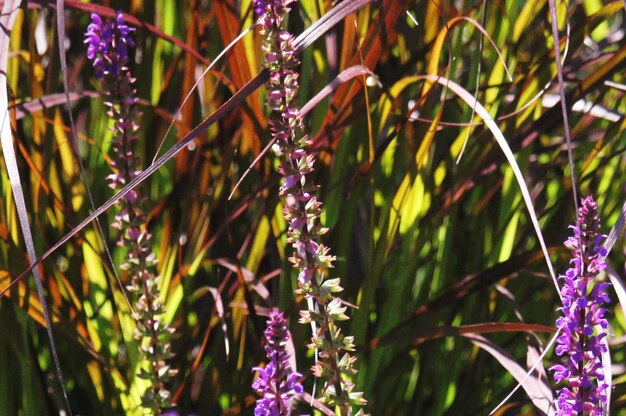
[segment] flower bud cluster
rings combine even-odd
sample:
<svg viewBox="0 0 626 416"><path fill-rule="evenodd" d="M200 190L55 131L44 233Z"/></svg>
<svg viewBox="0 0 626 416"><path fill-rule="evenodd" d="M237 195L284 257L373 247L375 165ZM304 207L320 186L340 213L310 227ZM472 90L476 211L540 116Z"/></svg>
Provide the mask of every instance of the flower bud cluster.
<svg viewBox="0 0 626 416"><path fill-rule="evenodd" d="M264 334L267 342L265 349L268 362L264 368L258 367L252 369L257 372L258 376L254 381L252 387L263 396L257 402L254 412L255 416L269 416L290 415L292 408L292 397L303 392L303 388L299 381L302 375L292 370L289 362L290 356L286 349L286 345L290 338L287 323L282 312L274 310L270 314Z"/></svg>
<svg viewBox="0 0 626 416"><path fill-rule="evenodd" d="M153 272L157 261L151 247L151 235L145 228L145 214L141 206L144 199L137 190L131 190L120 203L120 209L112 225L121 232L118 244L128 250L126 261L119 267L130 274L130 283L128 289L132 295L137 327L134 335L138 341L143 362L140 367L138 376L150 383L142 398L142 406L157 414L170 405L170 393L164 384L176 373L165 362L173 357L168 340L172 331L162 319L164 307L159 297L158 278ZM118 12L114 20L104 20L96 14L91 15L92 21L84 35L87 46L87 57L91 61L102 88L108 117L113 120L112 160L111 165L113 173L108 176L111 188L119 190L136 177L140 169L140 162L135 153L135 144L138 138L140 112L137 105L136 91L133 86L135 80L128 66L130 48L135 46L131 36L135 29L124 24L122 13Z"/></svg>
<svg viewBox="0 0 626 416"><path fill-rule="evenodd" d="M573 226L573 233L564 244L572 250L571 268L558 278L564 282L561 291L563 306L559 308L563 315L556 320L556 325L560 332L557 341L556 354L565 358L562 363L551 367L556 383L564 382L566 386L559 390L555 405L557 415L596 416L607 414L607 387L600 355L607 352L606 332L608 323L605 317L606 309L601 306L610 302L607 292L609 283L595 281L596 275L607 266L603 260L607 252L600 244L603 238L599 233L600 226L597 205L591 195L583 200L578 212L578 226Z"/></svg>
<svg viewBox="0 0 626 416"><path fill-rule="evenodd" d="M284 201L283 215L288 224L288 240L294 250L290 261L298 272L299 293L307 299L308 310L301 311L300 323L313 323L314 331L310 347L319 351L319 358L313 367L313 375L325 379L322 400L332 407L337 407L343 416L353 415L353 406L359 407L366 403L361 392L353 392L354 386L351 380L356 373L354 366L355 358L349 354L354 350L353 337L343 335L338 325L340 321L349 319L345 313L346 308L335 294L343 290L338 279L328 279L328 270L333 267L334 258L327 247L321 243L321 237L328 231L320 223L322 203L317 199L317 189L309 175L314 171L315 155L307 153L311 138L303 132L302 120L296 98L299 86L298 60L294 46L294 38L286 29L286 20L292 0L256 0L253 7L259 16L260 32L264 39L262 50L265 55L265 65L271 74L266 87L268 91L268 105L274 112L270 122L270 128L280 161L278 169L283 178L279 192Z"/></svg>

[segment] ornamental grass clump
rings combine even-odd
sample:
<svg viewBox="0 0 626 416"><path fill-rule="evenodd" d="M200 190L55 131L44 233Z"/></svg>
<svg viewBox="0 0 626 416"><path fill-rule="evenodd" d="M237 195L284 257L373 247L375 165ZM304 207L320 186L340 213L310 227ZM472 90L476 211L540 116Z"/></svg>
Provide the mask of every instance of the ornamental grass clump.
<svg viewBox="0 0 626 416"><path fill-rule="evenodd" d="M274 309L270 314L264 334L267 342L265 349L268 362L264 368L258 367L252 368L258 375L251 386L263 397L257 401L254 412L255 416L269 416L290 415L292 408L292 397L303 392L303 388L300 382L302 375L292 370L289 360L290 356L286 348L287 343L290 337L286 321L282 312Z"/></svg>
<svg viewBox="0 0 626 416"><path fill-rule="evenodd" d="M603 236L599 233L600 225L596 201L590 196L582 200L578 213L577 225L573 227L573 233L564 244L572 250L571 268L559 278L564 283L561 289L563 305L560 309L562 316L555 322L560 334L557 339L556 354L564 358L563 363L551 367L556 383L566 383L558 392L558 397L555 404L557 415L596 416L607 414L607 388L601 355L607 352L606 331L609 326L605 316L606 309L602 306L610 302L607 292L608 283L595 281L598 273L606 267L604 260L607 251L600 246Z"/></svg>
<svg viewBox="0 0 626 416"><path fill-rule="evenodd" d="M265 55L265 66L271 73L266 87L268 91L268 104L273 113L269 122L272 136L276 143L274 147L279 158L279 172L283 177L279 192L284 202L283 215L288 224L288 241L294 249L290 262L298 272L298 293L307 298L308 310L301 311L301 323L312 324L313 332L310 348L316 349L318 358L312 370L314 375L324 380L322 401L332 407L336 407L342 416L353 415L353 406L360 407L366 403L360 392L353 391L354 385L351 380L357 372L354 366L355 358L349 353L354 350L353 337L343 335L338 323L348 319L345 313L346 308L335 294L341 291L340 279L328 279L328 271L333 265L334 258L327 247L321 243L321 237L328 231L320 223L322 203L316 198L317 188L309 176L314 170L315 156L307 152L310 142L309 136L303 133L303 126L296 98L299 86L298 59L293 45L294 37L286 29L286 20L293 0L258 0L254 2L255 12L259 15L260 31L264 39L262 49Z"/></svg>
<svg viewBox="0 0 626 416"><path fill-rule="evenodd" d="M159 297L158 278L153 271L157 262L151 247L151 235L145 228L145 214L142 208L143 198L137 189L127 193L120 203L120 208L112 225L120 231L118 245L128 250L126 261L119 267L130 274L130 284L127 288L131 294L136 324L135 337L139 343L141 360L138 376L150 383L142 397L142 406L158 415L162 409L170 406L170 393L164 385L175 372L166 363L172 356L168 339L172 331L162 319L164 307ZM92 21L86 32L87 56L92 63L104 94L108 117L115 123L112 128L113 134L111 167L114 173L109 175L110 187L119 191L136 176L140 170L140 162L135 153L135 144L138 138L138 123L141 113L137 106L138 100L133 85L135 81L128 66L130 48L135 46L130 34L135 30L124 23L122 13L118 12L114 20L103 21L96 13L91 15Z"/></svg>

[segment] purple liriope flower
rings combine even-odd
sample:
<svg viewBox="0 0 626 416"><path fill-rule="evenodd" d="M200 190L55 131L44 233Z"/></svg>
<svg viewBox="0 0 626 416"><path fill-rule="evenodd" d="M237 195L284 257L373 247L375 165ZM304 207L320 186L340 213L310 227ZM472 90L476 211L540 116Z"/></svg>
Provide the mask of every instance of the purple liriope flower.
<svg viewBox="0 0 626 416"><path fill-rule="evenodd" d="M135 336L140 346L140 353L144 362L140 364L139 377L150 382L142 398L142 406L159 415L162 409L170 406L170 393L164 383L176 372L165 363L172 355L168 338L172 331L162 319L164 308L159 298L158 278L153 271L157 261L151 246L151 235L145 228L145 214L141 206L144 199L136 189L127 193L121 204L112 226L120 231L118 245L128 249L127 259L120 268L129 272L131 281L128 288L133 299L136 324ZM137 103L136 91L133 86L135 81L128 66L129 48L135 46L131 36L135 29L125 25L121 11L116 13L115 20L104 20L96 14L91 14L92 21L84 35L87 46L87 57L91 61L102 88L108 115L113 121L112 159L111 164L113 172L109 177L111 189L120 190L136 176L140 170L140 161L135 155L135 144L138 138L138 121L141 116Z"/></svg>
<svg viewBox="0 0 626 416"><path fill-rule="evenodd" d="M302 375L292 370L289 361L290 356L286 349L286 345L290 337L286 321L282 312L275 310L270 313L264 333L267 343L265 349L268 362L264 368L258 367L252 369L257 372L258 376L254 381L252 387L263 396L257 402L254 412L255 416L279 416L290 415L292 408L291 400L295 395L303 392L303 388L299 381Z"/></svg>
<svg viewBox="0 0 626 416"><path fill-rule="evenodd" d="M311 323L313 328L311 347L319 351L319 359L312 368L314 376L325 378L322 400L331 406L338 406L341 416L353 415L352 406L361 406L366 403L360 392L353 391L354 385L351 380L357 371L354 367L355 359L349 354L354 350L353 337L343 335L338 323L349 318L344 313L346 308L335 294L342 291L339 279L327 279L328 271L333 265L334 258L327 247L321 243L321 238L328 230L320 224L322 204L317 197L317 187L309 177L315 167L315 156L309 153L310 137L303 132L302 120L296 98L299 86L298 59L294 45L294 36L286 30L286 20L292 0L256 0L252 6L259 15L260 32L264 39L262 50L265 55L265 67L271 72L266 86L268 93L268 106L274 111L269 123L279 159L278 171L283 177L279 192L284 201L283 214L288 225L287 240L293 246L293 254L289 259L298 274L298 291L307 299L308 309L301 312L300 323ZM355 414L363 414L361 409Z"/></svg>
<svg viewBox="0 0 626 416"><path fill-rule="evenodd" d="M572 249L571 267L559 278L563 283L561 290L563 306L558 309L563 314L555 321L560 334L557 339L556 355L564 357L563 363L551 367L556 383L565 382L566 386L558 390L558 397L555 404L557 415L570 416L597 416L604 415L608 407L606 393L608 387L604 380L604 371L601 360L601 355L607 352L606 331L608 323L605 317L606 309L602 306L610 301L606 290L610 284L605 282L596 282L595 278L606 266L604 262L606 251L600 244L604 236L599 233L600 225L596 201L590 196L583 199L578 212L578 225L573 227L573 235L568 238L564 245Z"/></svg>

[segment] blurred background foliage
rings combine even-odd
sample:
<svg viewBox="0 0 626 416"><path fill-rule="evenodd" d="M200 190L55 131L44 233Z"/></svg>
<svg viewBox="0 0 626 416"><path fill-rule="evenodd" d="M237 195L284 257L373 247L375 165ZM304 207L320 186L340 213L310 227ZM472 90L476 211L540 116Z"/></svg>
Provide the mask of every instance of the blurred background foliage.
<svg viewBox="0 0 626 416"><path fill-rule="evenodd" d="M387 0L366 5L326 32L302 54L300 102L304 104L346 68L360 63L374 70L378 81L353 78L315 106L306 119L319 159L315 176L324 206L324 222L330 229L326 242L338 258L332 276L341 276L345 300L356 306L343 330L356 337L358 348L358 385L369 401L367 411L374 415L485 415L516 386L511 360L528 369L551 337L559 301L511 168L483 121L449 89L415 76L433 73L455 81L482 103L497 123L521 167L557 274L567 269L568 253L562 245L575 218L547 1ZM107 185L111 131L82 39L92 11L110 17L120 8L137 31L133 70L143 113L139 154L146 167L254 77L261 70L260 36L248 33L200 82L183 107L183 100L208 64L253 20L250 0L110 1L87 3L65 0L65 39L57 40L54 2L23 0L10 36L7 74L10 103L8 112L37 253L42 254L89 214L88 189L98 206L113 195ZM268 308L278 305L289 315L298 365L311 392L313 354L306 349L311 329L296 322L303 300L294 296L295 278L289 267L274 158L270 151L253 164L269 140L263 87L253 93L142 184L161 275L162 294L173 328L174 367L180 370L170 385L180 414L253 414L252 367L264 361L262 333ZM103 236L91 225L76 235L41 265L61 362L73 411L85 415L139 414L140 386L133 377L137 360L128 307L103 248L108 246L116 265L125 255L111 226L116 207L102 214ZM624 201L626 127L624 11L623 1L574 0L557 4L577 184L582 195L596 194L606 234L617 221ZM32 274L18 281L0 301L0 415L54 415L63 407ZM28 266L4 159L0 157L0 289L4 289ZM624 413L624 312L612 293L613 414ZM67 74L87 182L83 182L72 151L58 46L67 48ZM311 0L294 4L289 26L296 35L334 9L331 1ZM521 388L498 414L541 414ZM624 243L620 239L607 260L624 277ZM502 362L475 341L480 334L509 357ZM249 167L251 171L235 190L235 185ZM547 368L555 359L551 352L544 363Z"/></svg>

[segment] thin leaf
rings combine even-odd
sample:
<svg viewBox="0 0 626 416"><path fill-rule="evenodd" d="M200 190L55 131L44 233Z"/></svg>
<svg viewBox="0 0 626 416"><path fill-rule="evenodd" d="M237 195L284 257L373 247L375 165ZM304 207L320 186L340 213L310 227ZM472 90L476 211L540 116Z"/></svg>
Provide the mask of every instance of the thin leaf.
<svg viewBox="0 0 626 416"><path fill-rule="evenodd" d="M65 93L55 93L37 99L32 101L26 101L12 106L16 109L15 114L16 119L19 120L30 114L57 106L66 103L67 97ZM85 91L81 92L69 92L69 98L71 102L87 97L100 97L99 93L92 91Z"/></svg>
<svg viewBox="0 0 626 416"><path fill-rule="evenodd" d="M560 296L559 286L550 260L549 255L537 217L527 185L516 161L513 153L502 133L486 109L478 102L474 98L469 92L459 85L452 81L445 78L431 75L424 75L419 77L436 82L445 87L451 90L471 107L475 108L477 114L485 123L494 136L498 144L508 161L514 173L528 211L547 264L548 268L556 289Z"/></svg>
<svg viewBox="0 0 626 416"><path fill-rule="evenodd" d="M552 34L554 39L555 61L557 70L558 86L562 112L562 116L564 127L570 171L570 175L572 183L572 190L574 202L575 212L578 212L578 203L577 182L574 167L574 160L572 150L572 144L571 133L569 125L567 101L566 100L563 76L563 69L560 57L561 56L559 38L557 13L555 0L548 0L551 17L551 22ZM580 228L579 220L577 215L576 220L576 225Z"/></svg>
<svg viewBox="0 0 626 416"><path fill-rule="evenodd" d="M222 299L220 293L216 288L208 286L204 286L196 290L192 296L194 300L202 296L206 293L210 293L214 299L216 311L221 323L224 336L225 350L225 354L228 361L230 350L227 323L225 317L225 312Z"/></svg>
<svg viewBox="0 0 626 416"><path fill-rule="evenodd" d="M299 114L301 117L305 117L307 113L313 109L318 103L329 95L339 87L339 86L355 77L366 75L374 76L374 74L367 68L361 65L357 65L346 69L339 74L333 81L321 90L300 109ZM230 200L239 186L252 170L252 169L262 158L266 154L276 141L276 139L272 139L264 148L248 167L244 173L239 179L233 188L228 198Z"/></svg>
<svg viewBox="0 0 626 416"><path fill-rule="evenodd" d="M0 26L2 30L0 34L0 108L4 109L0 132L2 149L8 172L19 221L31 266L36 264L37 256L28 218L28 211L26 205L13 144L13 139L9 121L6 71L7 67L10 33L21 2L8 0L4 3L0 20ZM34 275L37 292L40 301L56 373L67 410L71 416L72 413L68 398L63 375L57 350L43 287L43 278L40 268L36 267L32 269Z"/></svg>
<svg viewBox="0 0 626 416"><path fill-rule="evenodd" d="M615 269L608 263L606 263L606 271L609 278L612 284L613 289L614 289L621 307L623 318L626 319L626 286Z"/></svg>
<svg viewBox="0 0 626 416"><path fill-rule="evenodd" d="M616 222L613 226L609 234L602 245L602 247L606 250L606 254L603 259L610 253L614 245L621 234L624 228L626 220L626 201L623 206L619 216ZM626 306L626 302L622 305Z"/></svg>
<svg viewBox="0 0 626 416"><path fill-rule="evenodd" d="M354 65L344 70L326 86L313 97L300 109L299 114L303 117L319 103L333 92L337 90L341 85L354 78L366 75L375 76L370 69L362 65Z"/></svg>
<svg viewBox="0 0 626 416"><path fill-rule="evenodd" d="M558 331L552 338L533 366L527 372L505 351L485 338L480 336L466 336L473 343L488 352L501 363L518 382L517 386L488 414L493 415L502 405L508 401L519 387L524 388L530 398L538 409L542 410L544 414L553 415L555 411L553 404L553 395L552 391L547 383L533 375L536 366L543 362L545 355L556 341L558 335Z"/></svg>

